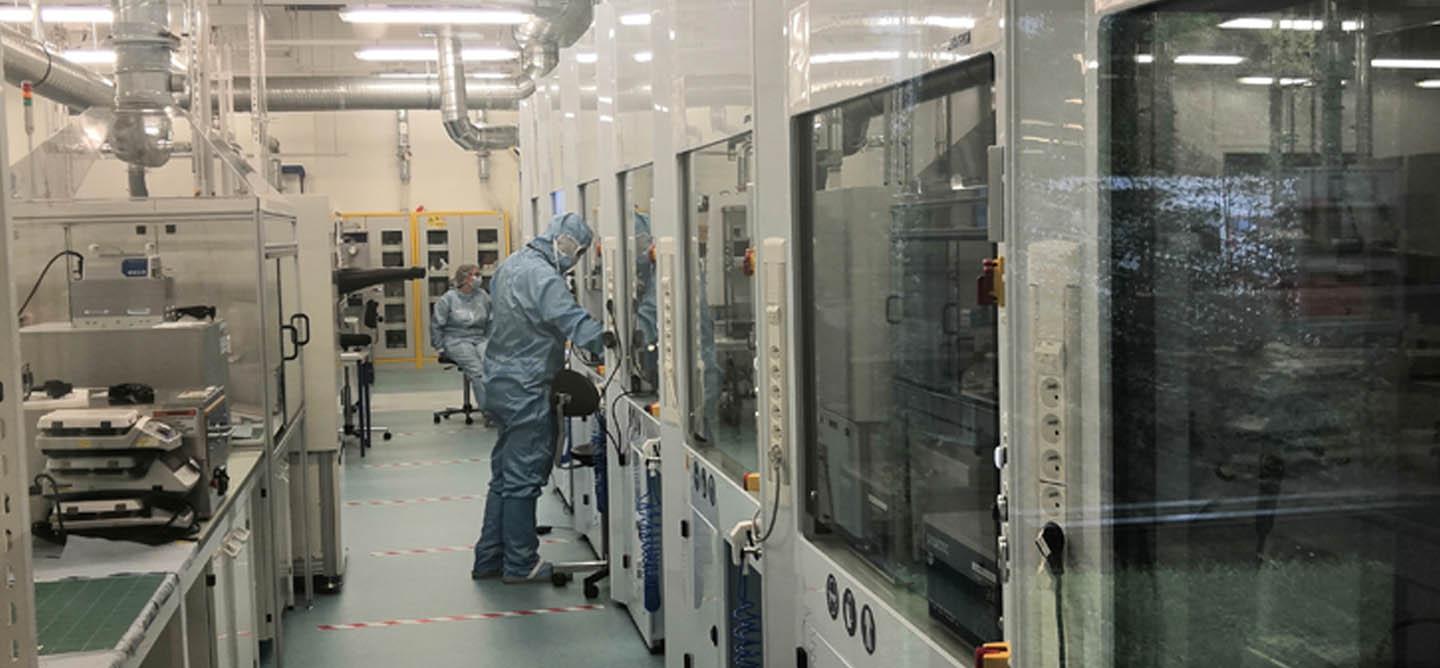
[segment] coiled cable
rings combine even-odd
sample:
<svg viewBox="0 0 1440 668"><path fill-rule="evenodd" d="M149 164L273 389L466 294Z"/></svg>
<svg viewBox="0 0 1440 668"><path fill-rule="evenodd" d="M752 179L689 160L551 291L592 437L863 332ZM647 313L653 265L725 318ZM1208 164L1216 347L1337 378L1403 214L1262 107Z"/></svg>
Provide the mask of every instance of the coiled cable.
<svg viewBox="0 0 1440 668"><path fill-rule="evenodd" d="M731 668L762 668L763 662L762 620L758 603L750 598L748 564L742 562L735 580L735 604L730 617L731 656L730 663Z"/></svg>

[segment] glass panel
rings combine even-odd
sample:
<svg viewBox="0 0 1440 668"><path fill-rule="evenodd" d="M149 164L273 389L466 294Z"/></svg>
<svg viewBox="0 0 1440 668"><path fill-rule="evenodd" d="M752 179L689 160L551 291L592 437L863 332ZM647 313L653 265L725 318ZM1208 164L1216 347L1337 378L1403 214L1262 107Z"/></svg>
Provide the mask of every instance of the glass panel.
<svg viewBox="0 0 1440 668"><path fill-rule="evenodd" d="M491 244L498 243L499 237L499 229L478 229L476 232L476 239L478 244Z"/></svg>
<svg viewBox="0 0 1440 668"><path fill-rule="evenodd" d="M627 319L632 329L627 351L630 361L630 392L639 395L653 395L656 391L658 367L658 327L652 228L649 217L653 202L653 166L647 165L621 174L622 208L622 223L626 239L627 281L631 296L626 301Z"/></svg>
<svg viewBox="0 0 1440 668"><path fill-rule="evenodd" d="M387 349L404 349L408 347L407 331L403 329L387 329L385 332L385 341Z"/></svg>
<svg viewBox="0 0 1440 668"><path fill-rule="evenodd" d="M987 235L987 148L994 143L993 58L986 56L801 118L801 286L804 305L804 400L811 539L886 596L917 625L945 643L1000 638L995 503L999 478L992 459L998 439L995 306L978 302L976 279L994 249Z"/></svg>
<svg viewBox="0 0 1440 668"><path fill-rule="evenodd" d="M1113 503L1108 537L1113 545L1114 645L1116 665L1420 666L1440 658L1440 570L1440 503L1436 451L1440 368L1432 351L1440 336L1440 239L1435 185L1440 175L1440 95L1428 81L1440 48L1439 8L1389 2L1306 2L1253 5L1160 6L1118 15L1102 26L1106 57L1101 119L1110 226Z"/></svg>
<svg viewBox="0 0 1440 668"><path fill-rule="evenodd" d="M689 272L691 365L690 382L690 426L692 444L721 468L742 481L745 473L758 471L755 359L755 245L750 213L752 192L748 167L752 144L748 133L731 140L694 151L686 156L686 207Z"/></svg>
<svg viewBox="0 0 1440 668"><path fill-rule="evenodd" d="M443 246L448 244L448 230L426 230L426 238L427 244L431 246Z"/></svg>
<svg viewBox="0 0 1440 668"><path fill-rule="evenodd" d="M432 277L428 279L430 297L433 299L443 296L449 289L449 279L444 277Z"/></svg>
<svg viewBox="0 0 1440 668"><path fill-rule="evenodd" d="M600 244L594 243L582 259L575 273L577 289L577 300L597 320L603 321L603 306L604 302L603 283L603 274ZM580 186L580 212L590 227L598 233L599 225L599 181L591 181Z"/></svg>
<svg viewBox="0 0 1440 668"><path fill-rule="evenodd" d="M404 298L406 293L406 284L401 282L385 283L383 289L385 298Z"/></svg>
<svg viewBox="0 0 1440 668"><path fill-rule="evenodd" d="M403 324L406 320L406 306L403 304L386 304L384 307L384 317L387 322L394 324Z"/></svg>
<svg viewBox="0 0 1440 668"><path fill-rule="evenodd" d="M384 230L381 234L382 245L403 245L403 232L399 230Z"/></svg>
<svg viewBox="0 0 1440 668"><path fill-rule="evenodd" d="M384 251L382 254L382 265L385 267L401 267L405 266L405 257L403 252L397 251Z"/></svg>

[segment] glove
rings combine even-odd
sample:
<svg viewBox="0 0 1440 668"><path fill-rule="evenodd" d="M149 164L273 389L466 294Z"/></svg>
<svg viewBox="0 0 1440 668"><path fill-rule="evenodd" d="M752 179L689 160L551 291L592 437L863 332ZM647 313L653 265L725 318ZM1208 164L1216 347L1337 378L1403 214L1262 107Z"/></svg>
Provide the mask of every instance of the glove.
<svg viewBox="0 0 1440 668"><path fill-rule="evenodd" d="M602 341L605 348L612 350L617 350L619 347L619 341L617 336L611 331L607 331L603 332Z"/></svg>

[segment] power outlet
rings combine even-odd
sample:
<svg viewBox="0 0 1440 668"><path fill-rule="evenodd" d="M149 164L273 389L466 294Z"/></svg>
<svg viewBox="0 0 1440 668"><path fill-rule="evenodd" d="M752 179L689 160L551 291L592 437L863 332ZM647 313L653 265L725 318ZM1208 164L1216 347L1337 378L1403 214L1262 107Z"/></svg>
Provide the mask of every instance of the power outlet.
<svg viewBox="0 0 1440 668"><path fill-rule="evenodd" d="M1038 393L1041 401L1044 406L1048 408L1055 408L1059 406L1062 400L1062 384L1059 378L1052 376L1046 376L1041 378Z"/></svg>
<svg viewBox="0 0 1440 668"><path fill-rule="evenodd" d="M1044 482L1062 485L1065 484L1065 462L1061 452L1053 448L1044 450L1041 455L1039 479Z"/></svg>
<svg viewBox="0 0 1440 668"><path fill-rule="evenodd" d="M1063 520L1066 513L1066 488L1062 485L1052 485L1041 486L1040 503L1042 511L1047 518L1054 520Z"/></svg>

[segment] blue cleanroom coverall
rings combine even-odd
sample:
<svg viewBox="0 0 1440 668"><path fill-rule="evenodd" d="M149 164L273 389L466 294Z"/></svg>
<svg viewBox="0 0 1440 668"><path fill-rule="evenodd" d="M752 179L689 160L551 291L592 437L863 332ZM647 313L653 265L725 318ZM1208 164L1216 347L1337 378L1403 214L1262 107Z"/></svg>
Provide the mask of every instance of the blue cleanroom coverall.
<svg viewBox="0 0 1440 668"><path fill-rule="evenodd" d="M453 287L435 303L430 325L430 344L437 350L441 350L462 369L471 385L475 398L475 404L483 407L483 364L490 326L491 298L477 283L469 294Z"/></svg>

